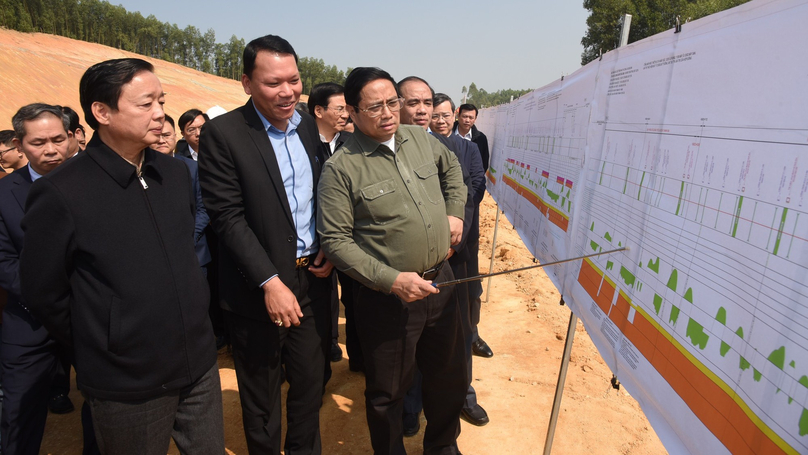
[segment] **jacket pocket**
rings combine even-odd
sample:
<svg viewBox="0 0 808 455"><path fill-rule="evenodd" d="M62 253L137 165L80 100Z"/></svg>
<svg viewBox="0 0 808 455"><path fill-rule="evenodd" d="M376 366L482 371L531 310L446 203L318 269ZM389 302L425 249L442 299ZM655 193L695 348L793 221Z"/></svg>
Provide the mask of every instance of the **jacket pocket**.
<svg viewBox="0 0 808 455"><path fill-rule="evenodd" d="M112 296L109 312L108 344L108 350L113 353L118 354L121 326L121 318L122 304L121 300L114 296Z"/></svg>
<svg viewBox="0 0 808 455"><path fill-rule="evenodd" d="M381 225L389 223L399 218L408 217L409 209L402 196L397 189L395 181L390 179L365 187L360 190L366 207L374 222Z"/></svg>
<svg viewBox="0 0 808 455"><path fill-rule="evenodd" d="M426 164L414 169L414 173L418 176L420 184L428 200L434 204L442 203L444 200L440 184L437 166L433 163L428 163Z"/></svg>

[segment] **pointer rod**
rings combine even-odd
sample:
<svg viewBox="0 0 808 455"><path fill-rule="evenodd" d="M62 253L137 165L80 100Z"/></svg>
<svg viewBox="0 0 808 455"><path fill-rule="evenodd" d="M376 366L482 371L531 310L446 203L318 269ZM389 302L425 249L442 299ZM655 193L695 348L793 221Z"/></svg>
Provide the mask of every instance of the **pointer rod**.
<svg viewBox="0 0 808 455"><path fill-rule="evenodd" d="M557 261L529 266L510 270L501 271L493 273L460 279L453 280L441 283L433 283L433 287L441 287L479 280L489 277L537 268L569 262L621 251L628 251L629 247L626 246L616 249L577 257L564 259Z"/></svg>

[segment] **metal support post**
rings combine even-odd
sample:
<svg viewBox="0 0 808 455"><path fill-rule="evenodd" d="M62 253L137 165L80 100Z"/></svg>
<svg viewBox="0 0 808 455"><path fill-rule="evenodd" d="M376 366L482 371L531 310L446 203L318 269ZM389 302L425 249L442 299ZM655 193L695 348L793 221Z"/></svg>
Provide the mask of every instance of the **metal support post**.
<svg viewBox="0 0 808 455"><path fill-rule="evenodd" d="M555 431L557 423L566 376L569 364L571 351L578 318L575 314L571 312L567 334L558 379L552 410L548 428L543 455L550 455Z"/></svg>
<svg viewBox="0 0 808 455"><path fill-rule="evenodd" d="M498 228L500 216L500 211L497 206L497 212L495 222L494 234L493 234L491 255L489 267L489 273L492 273L494 264L494 260L496 247L497 235ZM491 283L491 277L489 277L487 282L486 291L485 303L489 303L489 298Z"/></svg>

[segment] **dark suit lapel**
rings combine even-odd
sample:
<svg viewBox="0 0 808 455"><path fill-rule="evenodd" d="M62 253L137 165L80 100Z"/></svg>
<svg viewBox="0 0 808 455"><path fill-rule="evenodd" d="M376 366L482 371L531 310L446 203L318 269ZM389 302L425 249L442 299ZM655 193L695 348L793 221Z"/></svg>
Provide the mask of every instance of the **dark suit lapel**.
<svg viewBox="0 0 808 455"><path fill-rule="evenodd" d="M22 211L24 214L26 201L32 181L28 166L26 166L14 172L15 174L19 173L22 178L17 181L15 187L11 191L15 198L19 204Z"/></svg>
<svg viewBox="0 0 808 455"><path fill-rule="evenodd" d="M298 134L307 153L311 165L313 181L314 194L316 194L321 167L327 155L323 155L325 150L322 143L319 138L319 134L316 129L316 125L313 120L307 119L301 113L301 121L298 127ZM326 148L329 145L325 144Z"/></svg>
<svg viewBox="0 0 808 455"><path fill-rule="evenodd" d="M271 143L261 120L258 116L250 99L244 107L244 116L249 128L250 136L263 160L266 168L283 208L288 222L294 227L295 225L292 216L287 196L283 182L283 178Z"/></svg>

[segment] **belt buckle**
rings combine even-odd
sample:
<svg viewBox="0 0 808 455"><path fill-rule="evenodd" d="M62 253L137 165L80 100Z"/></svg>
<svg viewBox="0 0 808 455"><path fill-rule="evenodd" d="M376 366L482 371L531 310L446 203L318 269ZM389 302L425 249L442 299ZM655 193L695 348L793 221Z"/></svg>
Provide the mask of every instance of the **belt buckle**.
<svg viewBox="0 0 808 455"><path fill-rule="evenodd" d="M309 256L304 256L306 257L301 257L296 259L296 268L301 268L305 267L309 265L310 260Z"/></svg>

